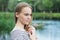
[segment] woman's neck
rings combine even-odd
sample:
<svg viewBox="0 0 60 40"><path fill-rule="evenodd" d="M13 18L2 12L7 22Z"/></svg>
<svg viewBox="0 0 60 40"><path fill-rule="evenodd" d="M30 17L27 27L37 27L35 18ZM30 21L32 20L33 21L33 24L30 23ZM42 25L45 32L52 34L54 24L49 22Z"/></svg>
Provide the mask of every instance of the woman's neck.
<svg viewBox="0 0 60 40"><path fill-rule="evenodd" d="M19 29L24 30L24 25L19 21L18 20L15 26L15 28Z"/></svg>

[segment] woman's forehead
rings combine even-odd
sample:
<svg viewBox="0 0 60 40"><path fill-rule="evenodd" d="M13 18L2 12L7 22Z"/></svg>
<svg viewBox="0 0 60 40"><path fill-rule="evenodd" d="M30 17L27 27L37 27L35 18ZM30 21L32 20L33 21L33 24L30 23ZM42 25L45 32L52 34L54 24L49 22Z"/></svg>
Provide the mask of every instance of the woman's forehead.
<svg viewBox="0 0 60 40"><path fill-rule="evenodd" d="M26 13L30 13L31 14L32 13L32 9L28 7L24 7L21 11L21 12Z"/></svg>

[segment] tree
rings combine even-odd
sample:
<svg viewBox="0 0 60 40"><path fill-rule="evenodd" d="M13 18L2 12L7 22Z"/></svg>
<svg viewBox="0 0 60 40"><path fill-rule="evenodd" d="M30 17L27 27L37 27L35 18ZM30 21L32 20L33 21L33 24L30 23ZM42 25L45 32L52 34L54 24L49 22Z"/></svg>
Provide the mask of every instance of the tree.
<svg viewBox="0 0 60 40"><path fill-rule="evenodd" d="M0 11L6 11L8 5L8 1L10 0L0 0Z"/></svg>
<svg viewBox="0 0 60 40"><path fill-rule="evenodd" d="M51 0L39 0L41 1L37 4L37 8L41 11L46 11L47 10L48 11L52 9L50 8L54 5L53 4Z"/></svg>

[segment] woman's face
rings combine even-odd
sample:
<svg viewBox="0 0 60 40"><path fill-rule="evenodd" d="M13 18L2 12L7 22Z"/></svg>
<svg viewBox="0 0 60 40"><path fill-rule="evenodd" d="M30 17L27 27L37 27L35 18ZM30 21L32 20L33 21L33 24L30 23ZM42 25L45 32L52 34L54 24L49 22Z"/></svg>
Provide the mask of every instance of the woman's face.
<svg viewBox="0 0 60 40"><path fill-rule="evenodd" d="M18 20L17 18L17 20L21 22L21 23L25 25L29 25L32 19L32 12L31 8L27 7L23 7L25 8L22 8L21 12L18 14L17 15Z"/></svg>

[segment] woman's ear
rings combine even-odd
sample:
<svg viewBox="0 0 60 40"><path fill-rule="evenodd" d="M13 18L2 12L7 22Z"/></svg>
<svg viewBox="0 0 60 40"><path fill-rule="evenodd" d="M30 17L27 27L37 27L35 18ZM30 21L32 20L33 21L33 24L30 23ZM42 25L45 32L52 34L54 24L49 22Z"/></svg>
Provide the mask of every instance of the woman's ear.
<svg viewBox="0 0 60 40"><path fill-rule="evenodd" d="M19 13L17 11L15 14L17 18L19 17Z"/></svg>

